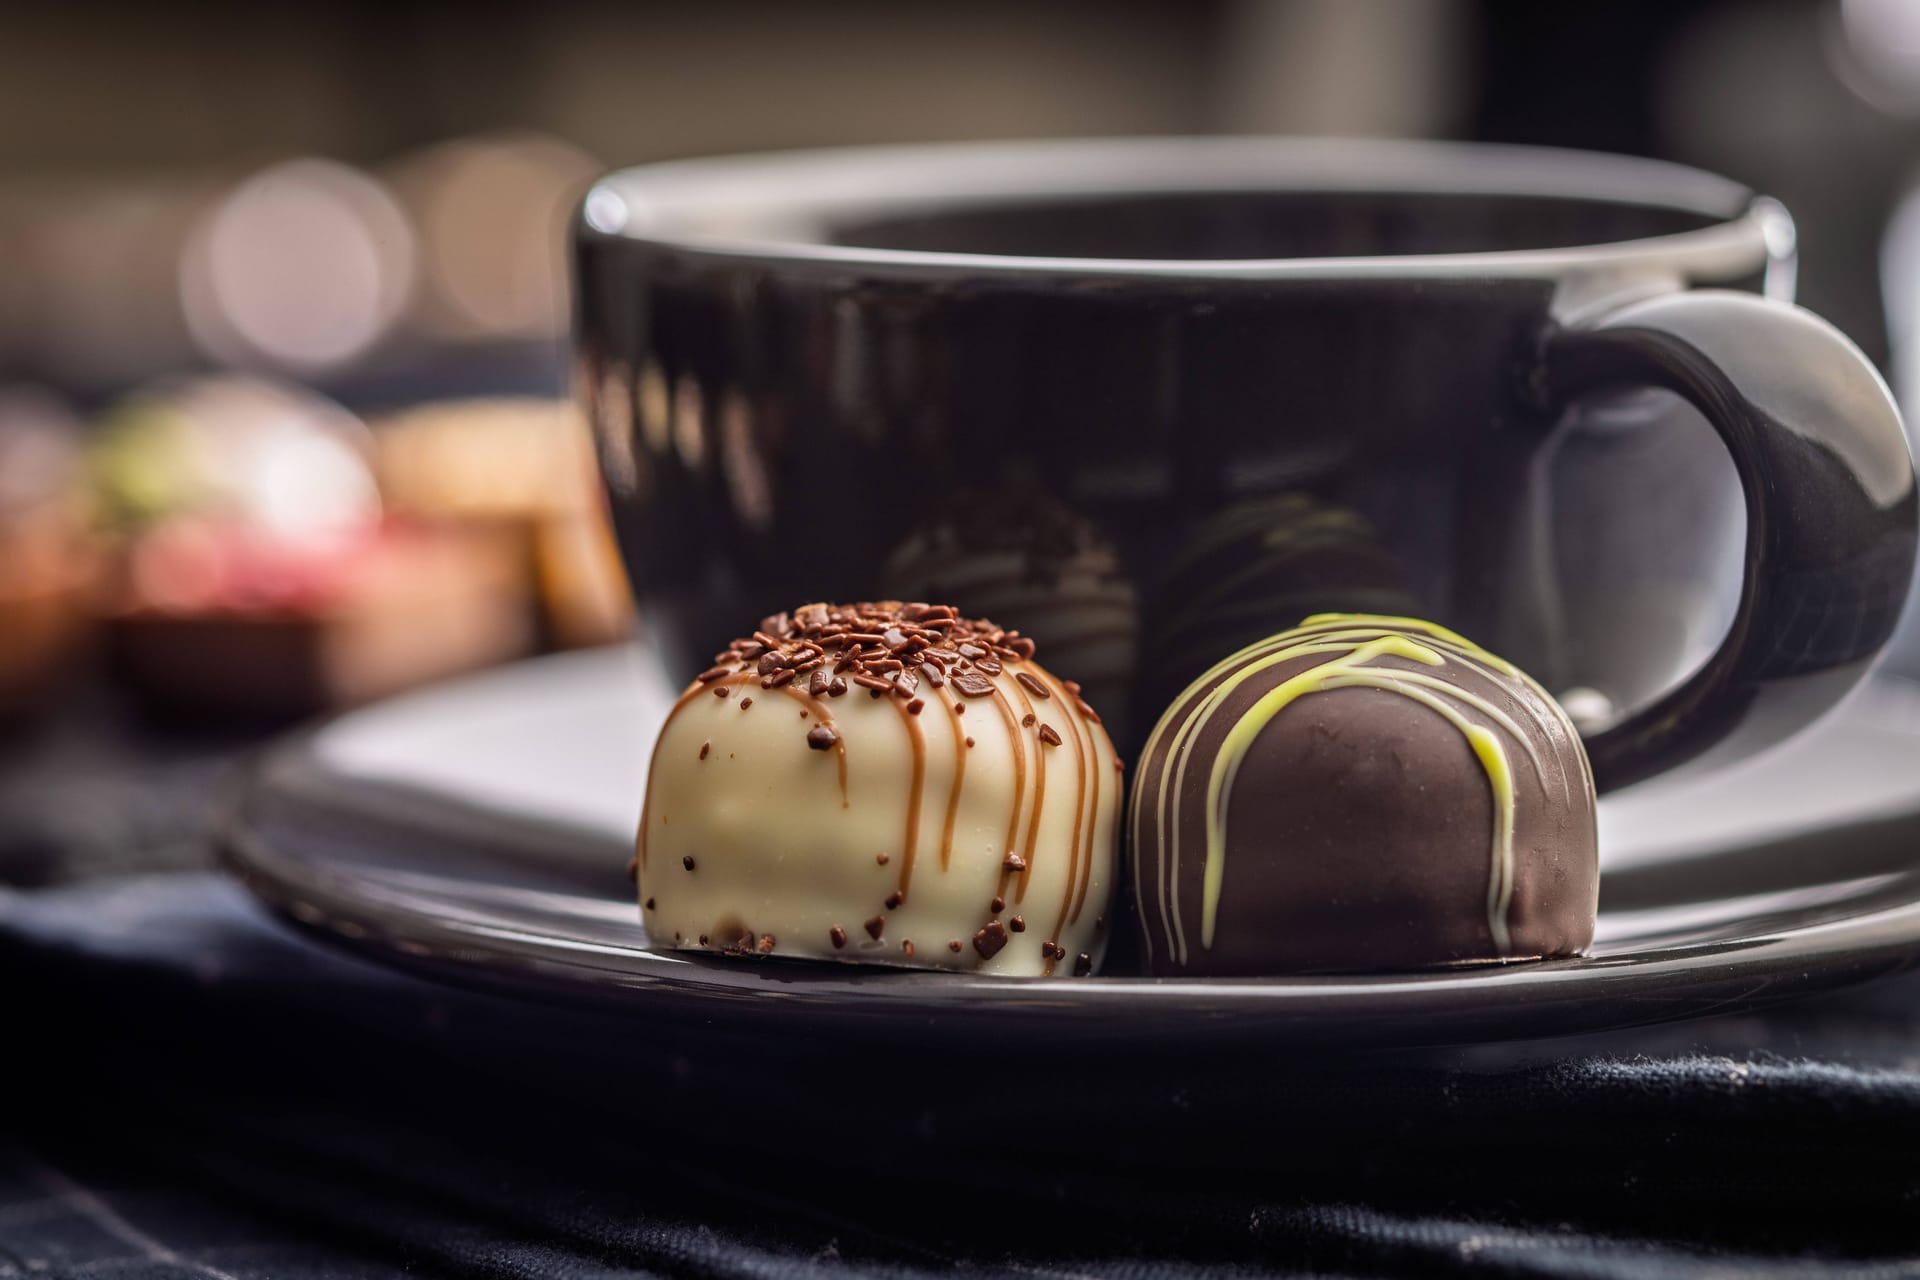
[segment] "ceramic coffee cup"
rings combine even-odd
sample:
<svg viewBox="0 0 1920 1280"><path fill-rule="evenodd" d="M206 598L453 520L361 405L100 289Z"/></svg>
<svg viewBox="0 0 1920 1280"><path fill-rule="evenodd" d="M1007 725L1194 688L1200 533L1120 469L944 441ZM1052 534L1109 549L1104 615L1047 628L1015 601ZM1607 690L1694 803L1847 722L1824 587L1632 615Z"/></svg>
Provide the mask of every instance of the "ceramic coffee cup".
<svg viewBox="0 0 1920 1280"><path fill-rule="evenodd" d="M756 618L817 599L940 598L1034 635L1051 670L1081 682L1123 741L1140 736L1184 681L1242 644L1322 611L1406 612L1445 623L1518 662L1564 699L1583 726L1600 786L1619 786L1694 758L1728 758L1782 738L1832 705L1859 677L1894 628L1913 568L1916 508L1908 445L1884 383L1845 336L1792 303L1793 226L1778 203L1685 167L1616 157L1461 145L1174 139L867 149L653 165L608 176L586 197L576 230L578 381L596 430L621 546L645 624L688 676Z"/></svg>

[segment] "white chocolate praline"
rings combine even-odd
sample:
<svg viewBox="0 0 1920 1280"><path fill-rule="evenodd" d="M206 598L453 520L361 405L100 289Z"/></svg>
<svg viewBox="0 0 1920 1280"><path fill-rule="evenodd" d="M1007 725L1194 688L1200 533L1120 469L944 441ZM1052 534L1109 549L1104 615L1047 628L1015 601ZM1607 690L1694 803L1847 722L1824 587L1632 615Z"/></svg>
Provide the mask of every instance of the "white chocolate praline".
<svg viewBox="0 0 1920 1280"><path fill-rule="evenodd" d="M688 687L660 733L650 769L637 858L643 919L654 945L1022 975L1069 974L1097 966L1106 945L1122 797L1121 774L1104 728L1077 708L1075 695L1033 661L1005 661L987 696L965 696L950 678L943 688L920 683L918 714L907 710L913 700L853 683L839 696L809 694L805 678L771 689L751 669ZM825 725L836 737L824 750L808 746L808 732Z"/></svg>

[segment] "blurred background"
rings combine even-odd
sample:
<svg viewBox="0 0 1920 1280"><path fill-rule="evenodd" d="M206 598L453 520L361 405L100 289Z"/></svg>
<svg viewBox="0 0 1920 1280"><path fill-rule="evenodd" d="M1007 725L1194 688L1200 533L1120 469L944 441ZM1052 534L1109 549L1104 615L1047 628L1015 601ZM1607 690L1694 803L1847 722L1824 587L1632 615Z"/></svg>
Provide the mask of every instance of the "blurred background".
<svg viewBox="0 0 1920 1280"><path fill-rule="evenodd" d="M1511 0L1101 0L925 6L870 1L493 4L296 2L38 6L10 14L0 44L0 882L29 883L94 872L86 858L152 866L205 856L193 832L234 760L276 725L492 662L621 639L632 619L599 504L584 427L567 400L565 221L592 175L614 166L705 153L871 142L1105 134L1268 133L1458 138L1581 147L1670 158L1724 173L1784 200L1801 227L1801 300L1847 331L1907 393L1920 365L1920 0L1621 0L1590 6ZM1906 644L1893 660L1920 672L1920 645Z"/></svg>

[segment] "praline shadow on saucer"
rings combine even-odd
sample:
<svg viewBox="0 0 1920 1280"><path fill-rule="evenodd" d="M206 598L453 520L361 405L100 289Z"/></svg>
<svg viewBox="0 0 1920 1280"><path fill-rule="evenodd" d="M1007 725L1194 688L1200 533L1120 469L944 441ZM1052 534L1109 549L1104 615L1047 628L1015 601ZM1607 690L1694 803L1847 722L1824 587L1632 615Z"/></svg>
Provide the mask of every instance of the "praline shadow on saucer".
<svg viewBox="0 0 1920 1280"><path fill-rule="evenodd" d="M1584 749L1562 709L1519 669L1442 627L1415 619L1326 614L1227 657L1190 686L1161 717L1137 766L1129 820L1142 956L1149 971L1168 976L1383 971L1575 955L1591 945L1597 905L1598 873L1593 782Z"/></svg>
<svg viewBox="0 0 1920 1280"><path fill-rule="evenodd" d="M888 601L840 606L814 604L770 617L732 645L680 697L660 733L652 758L635 859L643 917L655 945L744 956L790 956L1020 975L1089 974L1102 959L1117 861L1123 783L1114 749L1075 685L1040 666L1032 639L945 606Z"/></svg>

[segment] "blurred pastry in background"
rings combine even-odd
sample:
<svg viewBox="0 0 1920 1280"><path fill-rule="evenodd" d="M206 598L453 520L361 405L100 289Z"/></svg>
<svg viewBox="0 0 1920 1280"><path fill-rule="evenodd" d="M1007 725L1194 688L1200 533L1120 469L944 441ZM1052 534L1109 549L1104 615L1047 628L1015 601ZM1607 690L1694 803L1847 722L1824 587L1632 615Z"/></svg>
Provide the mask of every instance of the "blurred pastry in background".
<svg viewBox="0 0 1920 1280"><path fill-rule="evenodd" d="M93 534L80 425L59 399L35 388L0 389L0 713L15 712L44 701L85 650L91 623L90 594L97 578L98 546Z"/></svg>
<svg viewBox="0 0 1920 1280"><path fill-rule="evenodd" d="M1111 542L1090 522L1057 498L1026 485L992 492L962 490L941 501L889 557L882 570L881 592L891 599L950 602L969 617L988 617L1034 640L1046 652L1050 670L1078 684L1082 696L1106 722L1110 737L1123 742L1136 655L1137 623L1135 591Z"/></svg>
<svg viewBox="0 0 1920 1280"><path fill-rule="evenodd" d="M425 404L376 421L375 432L378 480L389 510L410 520L490 528L515 542L530 574L546 644L555 648L586 647L625 639L633 627L633 607L601 496L589 429L577 406L565 401L505 397Z"/></svg>
<svg viewBox="0 0 1920 1280"><path fill-rule="evenodd" d="M518 566L498 540L435 527L413 528L385 513L375 478L373 436L356 416L322 396L260 379L222 376L169 384L130 396L105 417L92 454L102 523L120 542L107 603L115 666L157 707L204 716L278 719L368 700L421 682L522 655L532 648L531 626Z"/></svg>
<svg viewBox="0 0 1920 1280"><path fill-rule="evenodd" d="M255 377L202 377L160 384L121 400L102 420L92 454L104 522L114 531L138 538L182 516L217 522L238 538L289 548L318 548L338 538L357 536L381 520L381 501L371 465L372 437L359 418L329 399L292 386Z"/></svg>

